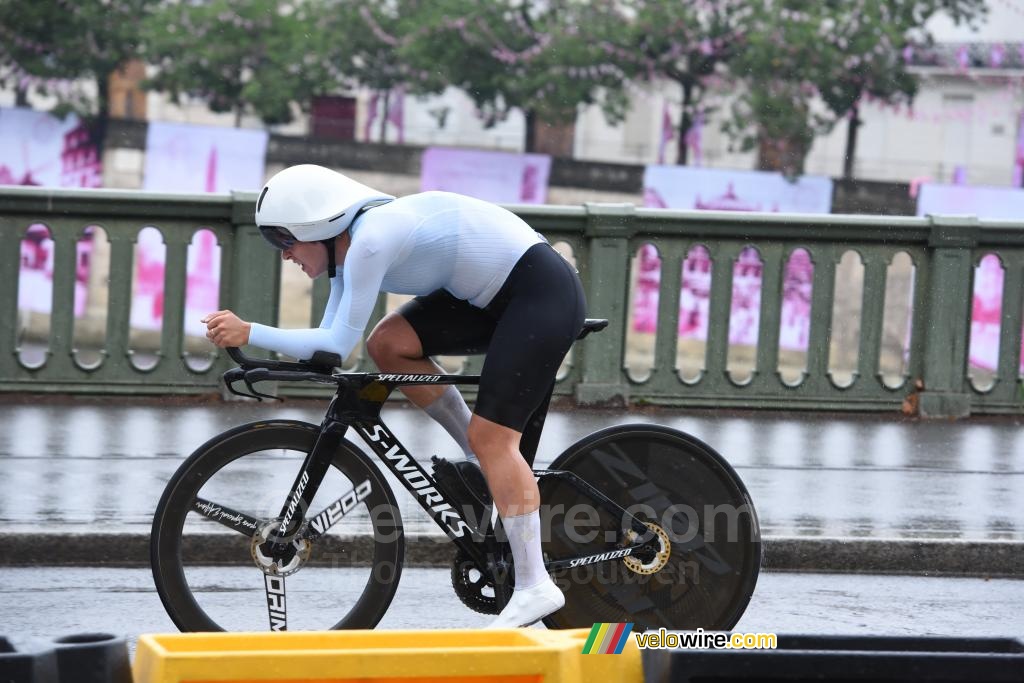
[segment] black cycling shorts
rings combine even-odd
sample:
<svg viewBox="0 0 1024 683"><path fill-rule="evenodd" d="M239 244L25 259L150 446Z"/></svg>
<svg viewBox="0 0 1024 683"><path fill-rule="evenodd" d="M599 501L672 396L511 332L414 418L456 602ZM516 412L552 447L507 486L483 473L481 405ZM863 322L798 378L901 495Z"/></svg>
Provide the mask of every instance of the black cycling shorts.
<svg viewBox="0 0 1024 683"><path fill-rule="evenodd" d="M486 354L475 409L477 415L522 433L532 414L544 399L566 354L582 329L586 306L582 285L573 267L547 243L537 243L523 254L494 298L485 308L478 308L442 289L417 297L401 306L397 312L408 321L418 336L425 356Z"/></svg>

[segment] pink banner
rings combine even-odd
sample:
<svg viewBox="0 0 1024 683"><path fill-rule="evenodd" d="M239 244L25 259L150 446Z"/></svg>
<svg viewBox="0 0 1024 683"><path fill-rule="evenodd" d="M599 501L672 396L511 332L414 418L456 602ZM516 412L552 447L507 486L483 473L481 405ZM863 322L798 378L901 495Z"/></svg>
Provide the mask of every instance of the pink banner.
<svg viewBox="0 0 1024 683"><path fill-rule="evenodd" d="M423 153L421 171L421 189L451 191L498 203L540 204L546 202L551 160L549 155L493 152L454 148L430 147Z"/></svg>
<svg viewBox="0 0 1024 683"><path fill-rule="evenodd" d="M46 226L41 224L34 224L28 228L20 246L21 252L18 292L18 309L48 314L52 307L54 243ZM92 227L86 229L83 235L76 243L76 262L74 292L74 317L79 318L85 314L88 286L89 270L93 244L92 237Z"/></svg>
<svg viewBox="0 0 1024 683"><path fill-rule="evenodd" d="M203 229L194 235L187 253L186 292L184 329L187 335L201 337L206 335L206 326L199 322L204 315L219 309L220 247L213 232ZM164 308L164 291L166 250L161 233L151 226L139 232L135 252L135 274L131 315L131 327L139 329L158 330L162 327Z"/></svg>
<svg viewBox="0 0 1024 683"><path fill-rule="evenodd" d="M73 114L61 120L46 113L28 109L0 109L0 185L9 185L88 188L102 186L102 177L100 160L87 128ZM20 245L21 261L19 276L18 309L48 314L51 310L52 300L54 245L47 227L41 224L34 224L28 227ZM74 300L74 315L79 318L85 314L90 259L92 251L92 228L87 228L77 243Z"/></svg>
<svg viewBox="0 0 1024 683"><path fill-rule="evenodd" d="M165 192L226 192L237 189L256 191L262 185L265 173L265 154L269 136L266 130L229 128L156 122L150 124L148 131L144 189ZM199 320L206 314L219 308L220 247L213 232L200 230L194 234L188 250L186 280L185 333L192 336L205 336L206 328ZM162 326L165 267L165 249L162 235L152 227L140 232L136 247L136 266L131 323L134 328L157 330Z"/></svg>
<svg viewBox="0 0 1024 683"><path fill-rule="evenodd" d="M265 130L232 128L160 122L153 122L148 125L147 134L143 189L148 191L201 193L206 192L224 193L233 190L259 191L265 179L265 154L270 134Z"/></svg>
<svg viewBox="0 0 1024 683"><path fill-rule="evenodd" d="M828 213L831 205L832 182L827 178L805 177L793 183L776 173L734 171L688 167L649 166L645 174L645 205L654 207L705 210ZM729 335L729 344L756 345L758 337L763 264L756 248L743 249L733 266ZM808 344L813 266L806 250L797 249L789 257L784 273L780 346L785 349L804 350ZM706 339L712 263L705 247L696 247L688 254L683 266L678 334L683 339ZM661 263L653 246L644 245L639 252L639 273L634 298L633 330L652 334L656 329Z"/></svg>
<svg viewBox="0 0 1024 683"><path fill-rule="evenodd" d="M984 219L1019 220L1024 214L1024 190L1013 188L955 185L924 184L919 192L917 215L972 215ZM1004 270L997 256L990 254L983 258L975 271L971 324L971 334L969 360L972 366L992 370L998 367ZM1024 345L1022 345L1022 370L1024 370Z"/></svg>
<svg viewBox="0 0 1024 683"><path fill-rule="evenodd" d="M1018 130L1015 154L1015 160L1013 173L1012 186L1017 188L1024 187L1024 112L1022 112L1019 118L1018 125Z"/></svg>
<svg viewBox="0 0 1024 683"><path fill-rule="evenodd" d="M998 257L990 253L984 257L976 268L972 304L969 362L972 367L994 370L998 368L999 359L1004 281L1004 270ZM1022 339L1020 371L1024 373L1024 339Z"/></svg>
<svg viewBox="0 0 1024 683"><path fill-rule="evenodd" d="M749 247L742 250L733 267L733 284L728 343L754 346L758 342L763 270L763 264L756 249ZM791 255L785 269L780 334L780 348L801 350L806 348L808 343L813 265L806 250L797 249ZM707 334L712 268L710 256L705 247L699 246L692 250L684 261L681 283L680 312L678 331L680 338L706 340ZM656 331L661 262L653 245L643 245L639 253L639 271L634 299L633 330L652 334Z"/></svg>

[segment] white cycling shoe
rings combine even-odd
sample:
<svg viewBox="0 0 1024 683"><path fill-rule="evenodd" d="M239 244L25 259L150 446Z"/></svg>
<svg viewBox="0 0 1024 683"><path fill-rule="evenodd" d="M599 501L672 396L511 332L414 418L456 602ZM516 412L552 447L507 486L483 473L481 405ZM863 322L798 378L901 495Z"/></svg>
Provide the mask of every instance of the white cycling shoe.
<svg viewBox="0 0 1024 683"><path fill-rule="evenodd" d="M565 603L564 595L550 578L541 583L525 589L515 589L508 603L499 615L486 628L492 629L515 628L528 626L563 607Z"/></svg>

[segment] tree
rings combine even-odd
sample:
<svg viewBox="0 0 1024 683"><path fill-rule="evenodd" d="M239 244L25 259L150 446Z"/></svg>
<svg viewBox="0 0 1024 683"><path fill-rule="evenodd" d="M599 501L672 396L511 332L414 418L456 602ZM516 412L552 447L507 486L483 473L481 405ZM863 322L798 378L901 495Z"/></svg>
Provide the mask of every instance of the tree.
<svg viewBox="0 0 1024 683"><path fill-rule="evenodd" d="M109 113L109 79L115 70L137 55L140 41L139 22L151 13L160 0L56 0L52 2L25 2L21 0L0 0L0 83L12 82L21 93L18 100L23 104L28 90L58 97L57 114L73 111L92 122L94 141L102 150ZM75 81L91 82L95 87L95 96L74 85ZM57 88L57 81L66 86Z"/></svg>
<svg viewBox="0 0 1024 683"><path fill-rule="evenodd" d="M825 34L825 44L832 59L824 60L815 80L819 93L836 120L847 119L847 135L844 158L843 178L852 178L858 129L862 124L860 109L864 96L889 104L911 103L919 87L917 79L907 71L907 61L903 57L903 51L911 43L932 43L932 38L924 29L925 23L938 12L945 12L957 23L971 23L983 16L986 10L984 0L860 0L852 3L847 0L828 0L824 4L828 9L834 29Z"/></svg>
<svg viewBox="0 0 1024 683"><path fill-rule="evenodd" d="M755 0L745 49L731 66L744 85L742 93L734 103L724 130L745 149L759 148L758 168L780 170L791 177L800 174L814 137L829 131L842 119L849 119L844 177L852 176L861 101L866 95L891 105L911 101L917 90L917 80L907 71L902 49L912 41L931 41L923 25L938 11L947 11L955 21L971 21L984 12L983 0ZM819 98L824 109L818 111Z"/></svg>
<svg viewBox="0 0 1024 683"><path fill-rule="evenodd" d="M145 59L157 67L157 73L145 83L145 88L167 93L178 103L184 94L201 99L214 112L234 112L236 127L244 113L253 112L267 124L286 123L293 119L292 104L308 109L312 94L321 89L330 68L320 48L325 35L316 26L321 5L315 1L285 4L272 0L212 0L199 4L185 3L168 5L145 22Z"/></svg>
<svg viewBox="0 0 1024 683"><path fill-rule="evenodd" d="M677 138L679 165L688 162L687 136L698 114L707 114L710 110L704 99L712 84L724 77L731 59L744 51L752 11L751 0L701 0L694 2L666 2L662 0L595 0L586 16L586 31L605 54L603 59L610 60L631 79L643 82L665 80L678 84L683 95Z"/></svg>
<svg viewBox="0 0 1024 683"><path fill-rule="evenodd" d="M513 108L521 110L526 118L526 152L535 150L536 128L540 120L552 123L567 122L575 119L579 105L600 104L610 123L623 120L628 103L624 95L623 73L601 61L595 45L581 30L581 17L590 11L589 3L572 0L435 0L421 16L425 23L404 46L402 53L415 72L436 72L443 82L461 88L473 99L488 126L503 120Z"/></svg>
<svg viewBox="0 0 1024 683"><path fill-rule="evenodd" d="M388 99L394 89L407 89L416 95L439 94L448 85L436 69L417 68L408 55L419 34L427 30L437 19L432 3L426 0L395 0L385 3L368 3L363 0L327 0L312 48L322 54L327 67L324 87L328 89L363 87L373 90L384 99L384 112L388 111ZM384 138L386 115L382 120L382 142Z"/></svg>
<svg viewBox="0 0 1024 683"><path fill-rule="evenodd" d="M815 0L757 0L749 4L753 11L748 18L745 49L732 60L731 67L738 88L723 129L742 151L758 149L756 168L763 170L778 170L790 178L802 174L805 159L815 136L830 129L831 121L812 110L812 101L816 91L814 80L818 67L814 66L819 58L820 32L825 24L823 6Z"/></svg>

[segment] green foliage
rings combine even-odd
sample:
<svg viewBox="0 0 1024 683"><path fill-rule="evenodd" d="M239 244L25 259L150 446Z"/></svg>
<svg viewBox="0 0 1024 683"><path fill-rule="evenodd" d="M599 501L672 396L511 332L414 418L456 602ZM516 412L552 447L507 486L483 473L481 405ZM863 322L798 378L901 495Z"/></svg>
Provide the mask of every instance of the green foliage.
<svg viewBox="0 0 1024 683"><path fill-rule="evenodd" d="M755 0L750 18L745 50L732 62L733 73L745 85L740 96L735 100L723 129L741 149L759 148L759 167L780 170L791 176L799 175L814 137L830 131L839 120L855 114L864 95L891 104L910 101L917 92L917 81L907 70L901 51L912 41L922 42L931 39L923 29L925 22L942 8L958 21L971 21L984 13L984 0ZM817 94L825 105L825 111L815 112L811 103Z"/></svg>
<svg viewBox="0 0 1024 683"><path fill-rule="evenodd" d="M985 13L984 0L879 0L851 3L846 0L829 0L820 5L826 10L821 35L823 57L812 76L821 97L837 119L849 114L865 94L892 105L908 102L916 95L918 82L907 70L901 51L910 43L928 43L932 37L924 31L924 23L941 9L958 22L973 22Z"/></svg>
<svg viewBox="0 0 1024 683"><path fill-rule="evenodd" d="M328 83L347 88L359 85L381 92L404 86L419 94L440 93L447 85L437 71L424 66L415 51L417 37L437 22L438 12L435 3L425 0L393 0L389 2L367 2L363 0L326 0L319 29L326 64L331 64Z"/></svg>
<svg viewBox="0 0 1024 683"><path fill-rule="evenodd" d="M680 85L683 95L679 137L681 143L695 115L714 108L713 92L732 102L724 128L738 147L761 150L761 164L798 174L812 140L846 117L856 120L859 104L866 95L890 104L911 101L918 85L902 59L903 47L931 40L922 27L940 9L959 21L971 22L984 14L984 0L634 0L207 0L202 2L169 0L0 0L0 83L27 83L38 92L50 92L52 80L92 79L99 96L60 90L60 108L105 117L108 75L132 57L142 56L157 69L147 86L179 100L186 95L204 100L214 112L254 113L267 123L290 122L295 107L307 108L313 96L362 86L384 92L400 86L415 94L434 94L454 85L468 93L489 125L501 120L514 108L526 113L528 126L540 119L553 123L573 120L580 105L599 104L611 124L622 120L630 104L627 83L667 79ZM819 96L823 107L811 106Z"/></svg>
<svg viewBox="0 0 1024 683"><path fill-rule="evenodd" d="M326 68L321 54L314 49L323 35L316 30L316 3L283 4L272 0L213 0L199 4L185 3L166 5L145 23L145 59L157 67L157 74L145 84L147 88L168 93L176 103L185 95L202 99L214 112L256 113L265 123L284 123L292 120L291 103L308 104L310 96L324 79Z"/></svg>
<svg viewBox="0 0 1024 683"><path fill-rule="evenodd" d="M436 0L429 3L430 11L422 13L421 27L403 47L403 55L416 71L430 74L441 82L461 88L472 98L489 125L501 120L514 108L553 123L573 120L581 104L600 104L610 122L622 121L626 110L622 73L608 66L596 46L582 30L589 8L587 3L576 0Z"/></svg>
<svg viewBox="0 0 1024 683"><path fill-rule="evenodd" d="M712 86L724 76L732 59L745 50L747 26L753 9L749 0L706 0L695 2L665 2L661 0L594 0L586 14L586 34L603 53L603 59L608 60L630 80L648 82L664 79L679 84L682 93L681 116L678 126L679 163L686 163L687 150L684 140L697 115L706 115L715 108L706 97Z"/></svg>
<svg viewBox="0 0 1024 683"><path fill-rule="evenodd" d="M315 53L305 51L315 32L311 13L316 3L281 3L270 0L212 0L204 3L169 3L146 21L144 28L145 59L157 68L157 74L144 84L146 88L167 93L177 103L186 95L204 100L213 112L233 112L238 117L251 111L266 123L286 123L292 120L292 102L307 103L313 86L323 75Z"/></svg>
<svg viewBox="0 0 1024 683"><path fill-rule="evenodd" d="M30 2L23 0L0 0L0 84L27 84L29 90L58 96L58 112L73 110L86 117L106 118L108 106L106 95L108 78L116 69L137 54L140 41L139 22L152 12L159 0L58 0L47 2ZM85 79L95 83L97 95L93 96L74 88L54 87L53 80L69 81Z"/></svg>

